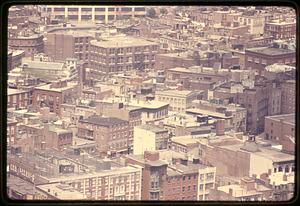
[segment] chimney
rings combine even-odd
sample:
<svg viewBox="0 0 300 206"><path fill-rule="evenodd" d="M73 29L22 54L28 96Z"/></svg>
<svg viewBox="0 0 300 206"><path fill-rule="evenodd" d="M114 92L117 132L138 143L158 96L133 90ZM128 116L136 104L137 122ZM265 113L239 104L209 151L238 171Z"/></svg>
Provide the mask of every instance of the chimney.
<svg viewBox="0 0 300 206"><path fill-rule="evenodd" d="M271 175L272 174L272 170L270 169L268 169L268 175Z"/></svg>
<svg viewBox="0 0 300 206"><path fill-rule="evenodd" d="M255 190L255 182L254 178L249 177L245 177L241 179L241 187L245 188L247 191L254 190Z"/></svg>
<svg viewBox="0 0 300 206"><path fill-rule="evenodd" d="M231 188L229 188L229 195L232 196L233 196L233 189Z"/></svg>
<svg viewBox="0 0 300 206"><path fill-rule="evenodd" d="M287 175L285 173L283 176L283 181L287 181Z"/></svg>
<svg viewBox="0 0 300 206"><path fill-rule="evenodd" d="M217 119L216 126L216 135L219 136L224 135L225 133L225 120L223 119L219 119L218 121Z"/></svg>
<svg viewBox="0 0 300 206"><path fill-rule="evenodd" d="M151 161L155 161L159 160L159 153L155 151L145 151L144 154L144 159L147 160Z"/></svg>

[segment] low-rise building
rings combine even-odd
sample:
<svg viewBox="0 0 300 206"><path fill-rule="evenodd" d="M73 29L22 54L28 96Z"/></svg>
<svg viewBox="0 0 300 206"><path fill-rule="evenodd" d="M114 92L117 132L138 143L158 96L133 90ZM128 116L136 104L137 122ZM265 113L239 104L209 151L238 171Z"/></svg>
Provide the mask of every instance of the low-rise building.
<svg viewBox="0 0 300 206"><path fill-rule="evenodd" d="M168 145L169 136L167 130L158 126L149 124L146 124L135 127L134 126L133 145L133 154L135 155L139 155L144 154L145 151L152 151L164 149L167 149Z"/></svg>
<svg viewBox="0 0 300 206"><path fill-rule="evenodd" d="M184 112L189 108L192 106L192 101L197 99L201 99L203 95L204 92L202 91L196 91L180 90L182 91L174 90L165 90L161 91L156 91L155 94L155 99L159 101L169 103L170 107L170 110L180 112Z"/></svg>
<svg viewBox="0 0 300 206"><path fill-rule="evenodd" d="M285 114L281 115L269 116L265 117L265 137L266 139L279 144L282 145L282 150L286 151L284 152L294 153L295 151L295 113L291 113L293 114Z"/></svg>
<svg viewBox="0 0 300 206"><path fill-rule="evenodd" d="M97 149L104 155L111 155L115 156L117 152L118 153L128 153L129 143L129 122L118 118L110 117L103 117L99 115L95 115L79 120L78 125L78 134L77 134L79 138L88 139L96 141L98 145Z"/></svg>

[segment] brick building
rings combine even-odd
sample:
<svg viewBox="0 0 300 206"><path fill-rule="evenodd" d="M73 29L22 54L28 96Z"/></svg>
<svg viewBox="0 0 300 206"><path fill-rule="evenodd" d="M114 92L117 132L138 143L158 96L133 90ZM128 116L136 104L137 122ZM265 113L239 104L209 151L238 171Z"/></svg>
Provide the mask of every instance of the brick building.
<svg viewBox="0 0 300 206"><path fill-rule="evenodd" d="M117 37L112 37L101 40L94 40L90 41L89 61L89 65L91 70L92 77L96 79L101 77L103 75L116 72L132 70L136 70L153 69L155 61L155 55L158 50L158 44L150 41L138 38L130 37L124 37L121 36Z"/></svg>
<svg viewBox="0 0 300 206"><path fill-rule="evenodd" d="M134 155L142 154L146 151L152 151L164 149L167 149L168 145L169 136L167 130L158 126L149 124L145 124L134 128L133 152Z"/></svg>
<svg viewBox="0 0 300 206"><path fill-rule="evenodd" d="M74 58L88 62L88 58L89 44L92 39L94 39L92 35L92 34L78 30L74 29L75 30L68 30L66 31L62 29L60 30L53 30L55 29L48 31L47 36L46 35L47 40L45 42L45 54L48 54L47 55L55 60L64 60L67 58Z"/></svg>
<svg viewBox="0 0 300 206"><path fill-rule="evenodd" d="M290 20L285 21L283 20L279 20L271 22L267 22L265 25L265 31L266 35L272 36L276 38L277 39L288 39L295 38L296 36L296 21L290 19Z"/></svg>
<svg viewBox="0 0 300 206"><path fill-rule="evenodd" d="M57 81L59 82L55 82L41 86L35 87L33 93L33 107L38 110L42 107L44 106L48 106L50 108L50 112L54 112L59 115L61 114L61 104L63 103L72 102L73 100L78 94L77 84L75 83L64 81Z"/></svg>
<svg viewBox="0 0 300 206"><path fill-rule="evenodd" d="M261 47L257 48L245 49L245 69L249 69L254 70L259 74L261 74L265 67L272 64L276 63L280 63L288 65L295 66L295 51L291 50L278 48L264 47Z"/></svg>
<svg viewBox="0 0 300 206"><path fill-rule="evenodd" d="M129 122L118 118L110 117L102 117L98 115L94 115L87 118L79 120L78 127L78 137L80 138L94 140L98 143L98 149L102 154L107 155L116 155L116 153L128 153L130 135L129 132L130 128L129 127Z"/></svg>
<svg viewBox="0 0 300 206"><path fill-rule="evenodd" d="M192 106L192 101L198 99L202 99L204 95L202 94L204 93L203 91L199 91L177 90L164 90L162 91L156 91L155 94L155 99L159 101L169 103L170 107L170 110L179 112L183 112L185 111Z"/></svg>
<svg viewBox="0 0 300 206"><path fill-rule="evenodd" d="M42 16L50 16L51 18L62 19L67 19L74 22L97 22L108 23L123 17L123 18L140 17L144 17L146 12L144 6L92 6L84 5L86 6L78 5L71 5L67 6L57 5L49 5L45 6L39 6L38 9Z"/></svg>
<svg viewBox="0 0 300 206"><path fill-rule="evenodd" d="M282 145L282 149L287 152L292 153L295 151L295 113L290 113L292 114L286 114L273 116L269 116L265 117L265 133L266 137L265 138L272 141L273 142L278 143Z"/></svg>
<svg viewBox="0 0 300 206"><path fill-rule="evenodd" d="M27 91L16 89L14 89L8 88L7 95L7 108L24 108L28 106L29 104L29 92Z"/></svg>
<svg viewBox="0 0 300 206"><path fill-rule="evenodd" d="M296 90L295 92L296 86L296 81L294 80L288 80L286 81L281 83L281 95L282 93L281 100L281 112L282 114L286 114L295 113L296 109Z"/></svg>
<svg viewBox="0 0 300 206"><path fill-rule="evenodd" d="M26 57L30 57L37 53L42 53L44 50L44 42L43 40L44 36L40 34L34 34L26 33L26 31L23 35L8 37L8 46L13 50L23 50L25 51L25 55Z"/></svg>
<svg viewBox="0 0 300 206"><path fill-rule="evenodd" d="M17 131L18 133L17 128L18 128L17 125L18 122L14 120L10 119L8 119L7 122L7 147L9 148L15 144L17 140Z"/></svg>

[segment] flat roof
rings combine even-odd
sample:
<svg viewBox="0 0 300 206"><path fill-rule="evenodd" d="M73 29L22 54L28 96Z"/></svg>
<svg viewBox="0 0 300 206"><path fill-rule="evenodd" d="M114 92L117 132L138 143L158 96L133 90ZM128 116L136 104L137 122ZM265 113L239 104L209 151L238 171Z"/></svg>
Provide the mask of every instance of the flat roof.
<svg viewBox="0 0 300 206"><path fill-rule="evenodd" d="M17 94L26 93L27 91L16 89L8 88L7 91L7 95L13 95Z"/></svg>
<svg viewBox="0 0 300 206"><path fill-rule="evenodd" d="M202 90L198 91L182 90L158 90L160 91L156 91L155 94L156 95L163 95L172 96L187 97L192 94L203 92Z"/></svg>
<svg viewBox="0 0 300 206"><path fill-rule="evenodd" d="M199 139L194 137L191 135L187 135L185 136L176 136L171 138L171 141L177 143L181 144L186 146L186 145L190 144L199 143Z"/></svg>
<svg viewBox="0 0 300 206"><path fill-rule="evenodd" d="M231 116L225 116L225 114L217 112L201 109L195 108L194 108L192 109L187 109L186 112L189 113L200 114L207 115L213 117L214 117L225 119L229 119L233 117Z"/></svg>
<svg viewBox="0 0 300 206"><path fill-rule="evenodd" d="M137 127L145 130L148 130L155 133L166 132L167 132L167 130L158 126L150 124L144 124Z"/></svg>
<svg viewBox="0 0 300 206"><path fill-rule="evenodd" d="M293 114L285 114L281 115L267 116L264 118L269 119L277 121L281 121L281 120L286 123L294 124L295 126L295 113L291 113Z"/></svg>
<svg viewBox="0 0 300 206"><path fill-rule="evenodd" d="M244 197L258 195L262 195L262 193L256 190L247 190L243 188L239 185L227 185L225 186L221 186L217 188L220 191L222 191L226 193L229 193L229 189L232 189L232 196L235 197Z"/></svg>
<svg viewBox="0 0 300 206"><path fill-rule="evenodd" d="M250 48L245 50L246 51L255 52L261 54L273 56L277 55L288 54L295 54L295 51L286 49L278 48L262 47L258 47L254 48Z"/></svg>
<svg viewBox="0 0 300 206"><path fill-rule="evenodd" d="M94 115L85 119L79 120L79 121L83 123L87 123L94 124L102 126L110 126L118 124L126 123L127 121L118 118L112 117L103 117L99 115Z"/></svg>
<svg viewBox="0 0 300 206"><path fill-rule="evenodd" d="M127 37L119 36L117 37L110 37L100 41L94 40L90 41L90 44L93 45L100 47L109 48L130 47L144 46L153 45L158 45L158 43L146 40L141 38L137 38L126 36Z"/></svg>
<svg viewBox="0 0 300 206"><path fill-rule="evenodd" d="M36 61L28 60L27 58L23 58L25 59L22 59L22 65L27 64L29 69L33 69L48 70L62 70L64 65L64 63L55 62L41 61Z"/></svg>
<svg viewBox="0 0 300 206"><path fill-rule="evenodd" d="M48 84L36 87L34 88L37 89L46 90L51 91L60 92L73 88L77 86L77 83L68 82L66 87L58 88L50 88L51 86L51 84Z"/></svg>
<svg viewBox="0 0 300 206"><path fill-rule="evenodd" d="M58 183L51 183L49 184L40 185L36 186L36 187L46 193L58 199L67 200L78 200L85 199L85 198L84 194L73 188L72 186L64 184Z"/></svg>

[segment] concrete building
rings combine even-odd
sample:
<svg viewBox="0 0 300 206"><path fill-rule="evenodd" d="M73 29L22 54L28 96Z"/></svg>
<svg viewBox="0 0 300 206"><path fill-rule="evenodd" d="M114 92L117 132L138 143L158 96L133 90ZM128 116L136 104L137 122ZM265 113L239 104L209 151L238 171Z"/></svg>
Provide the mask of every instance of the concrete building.
<svg viewBox="0 0 300 206"><path fill-rule="evenodd" d="M28 106L29 104L29 92L27 91L16 89L14 89L8 88L7 93L7 108L24 108Z"/></svg>
<svg viewBox="0 0 300 206"><path fill-rule="evenodd" d="M97 142L98 146L98 150L104 155L110 155L114 156L118 153L128 153L129 143L129 122L124 120L112 117L104 117L97 115L92 116L79 120L78 127L78 137L80 138L93 140Z"/></svg>
<svg viewBox="0 0 300 206"><path fill-rule="evenodd" d="M294 19L289 19L285 21L278 19L280 20L275 20L272 22L267 22L265 26L265 32L267 35L275 37L277 39L288 39L295 38L296 36L296 21L292 20Z"/></svg>
<svg viewBox="0 0 300 206"><path fill-rule="evenodd" d="M89 43L94 38L92 34L87 32L80 31L74 30L64 31L66 30L57 30L59 31L53 30L55 31L48 31L47 34L45 44L45 54L48 54L47 55L55 60L63 60L63 61L67 58L75 58L78 60L82 60L88 62Z"/></svg>
<svg viewBox="0 0 300 206"><path fill-rule="evenodd" d="M241 16L239 17L239 21L241 25L246 25L250 28L248 30L250 34L256 35L258 36L265 33L264 28L265 30L265 18L263 16L255 15L253 16Z"/></svg>
<svg viewBox="0 0 300 206"><path fill-rule="evenodd" d="M8 46L13 50L21 50L25 51L25 55L26 57L30 57L35 54L38 53L42 53L44 50L44 42L43 40L44 36L40 34L31 34L26 31L21 35L8 37Z"/></svg>
<svg viewBox="0 0 300 206"><path fill-rule="evenodd" d="M39 6L39 10L42 16L50 16L50 18L63 19L67 19L74 22L87 22L87 21L108 23L120 18L143 17L145 16L145 6L105 6L71 5L66 6L56 5L48 5L46 6Z"/></svg>
<svg viewBox="0 0 300 206"><path fill-rule="evenodd" d="M42 107L46 106L50 107L50 112L54 112L59 115L61 114L61 104L64 103L71 102L75 99L78 94L78 91L77 84L75 83L64 81L57 81L59 82L55 82L41 86L35 87L33 93L33 107L38 110Z"/></svg>
<svg viewBox="0 0 300 206"><path fill-rule="evenodd" d="M155 94L155 99L159 101L169 103L170 106L170 110L180 112L184 112L189 108L192 106L192 101L198 99L202 99L201 96L202 98L204 92L202 91L196 91L180 90L182 91L174 90L164 90L162 91L156 91Z"/></svg>
<svg viewBox="0 0 300 206"><path fill-rule="evenodd" d="M18 127L17 126L18 122L12 119L8 119L7 122L7 147L9 148L15 144L17 140L17 135L18 129L17 129Z"/></svg>
<svg viewBox="0 0 300 206"><path fill-rule="evenodd" d="M100 161L93 158L86 159L86 161L83 160L81 155L62 153L51 149L49 150L37 151L37 154L23 153L21 158L14 156L8 157L9 172L29 182L33 183L37 186L36 199L57 199L66 200L75 199L70 195L76 195L78 199L100 200L141 200L141 178L142 168L138 166L121 166L115 162L104 160ZM33 162L24 163L25 161L30 159L35 161ZM43 168L43 173L39 168ZM48 158L46 161L44 157Z"/></svg>
<svg viewBox="0 0 300 206"><path fill-rule="evenodd" d="M262 72L266 66L276 63L280 63L288 65L295 66L295 51L291 50L278 48L264 47L259 47L261 48L256 48L246 49L245 52L245 69L249 69L254 70L259 74L261 75Z"/></svg>
<svg viewBox="0 0 300 206"><path fill-rule="evenodd" d="M144 154L145 151L154 151L163 149L167 149L168 145L169 136L167 130L158 126L153 125L149 124L145 124L135 127L134 126L133 145L133 154L135 155L139 155Z"/></svg>
<svg viewBox="0 0 300 206"><path fill-rule="evenodd" d="M265 117L265 133L266 137L265 138L281 145L282 145L282 150L286 152L293 153L295 152L295 113L290 113L292 114L286 114L273 116L269 116Z"/></svg>
<svg viewBox="0 0 300 206"><path fill-rule="evenodd" d="M224 186L221 186L211 190L210 193L210 200L220 200L225 201L223 200L232 201L269 201L274 199L272 199L273 195L273 191L272 188L267 187L262 184L257 183L255 179L250 177L245 177L240 180L240 184L232 184Z"/></svg>
<svg viewBox="0 0 300 206"><path fill-rule="evenodd" d="M294 80L288 80L284 82L282 82L281 87L281 95L282 93L281 100L281 112L282 114L286 114L295 113L296 109L296 98L295 100L296 94L296 90L295 92L296 86L296 81Z"/></svg>
<svg viewBox="0 0 300 206"><path fill-rule="evenodd" d="M93 78L98 79L102 76L106 74L119 72L123 71L136 70L153 69L155 61L155 55L158 50L158 44L144 39L131 37L127 36L120 36L116 37L113 37L95 40L90 41L89 64Z"/></svg>

